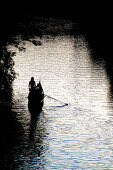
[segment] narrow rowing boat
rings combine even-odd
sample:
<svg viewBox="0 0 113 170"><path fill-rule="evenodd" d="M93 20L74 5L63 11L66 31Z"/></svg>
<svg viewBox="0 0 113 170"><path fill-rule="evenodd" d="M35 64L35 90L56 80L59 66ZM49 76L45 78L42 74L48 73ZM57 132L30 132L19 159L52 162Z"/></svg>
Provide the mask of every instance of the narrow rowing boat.
<svg viewBox="0 0 113 170"><path fill-rule="evenodd" d="M41 110L42 112L42 108L44 103L44 92L41 84L39 80L39 82L36 87L35 85L34 88L30 88L29 90L28 101L28 108L30 112L30 113L35 114L40 112Z"/></svg>

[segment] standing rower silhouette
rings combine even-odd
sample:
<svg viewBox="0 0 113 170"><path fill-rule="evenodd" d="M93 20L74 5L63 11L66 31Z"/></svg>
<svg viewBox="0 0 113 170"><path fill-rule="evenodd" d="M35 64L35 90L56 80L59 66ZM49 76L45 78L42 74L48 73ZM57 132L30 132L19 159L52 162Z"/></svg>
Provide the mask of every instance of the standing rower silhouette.
<svg viewBox="0 0 113 170"><path fill-rule="evenodd" d="M34 89L36 86L36 84L34 80L34 77L31 77L31 79L29 83L29 90L34 90Z"/></svg>

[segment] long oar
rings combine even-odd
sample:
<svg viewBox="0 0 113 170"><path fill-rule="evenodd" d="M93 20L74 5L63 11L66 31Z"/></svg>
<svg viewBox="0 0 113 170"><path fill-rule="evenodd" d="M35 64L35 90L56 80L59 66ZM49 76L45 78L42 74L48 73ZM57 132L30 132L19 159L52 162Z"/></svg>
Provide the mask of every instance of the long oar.
<svg viewBox="0 0 113 170"><path fill-rule="evenodd" d="M67 105L69 104L67 103L65 103L59 100L47 95L44 95L44 97L47 97L59 102L66 106Z"/></svg>

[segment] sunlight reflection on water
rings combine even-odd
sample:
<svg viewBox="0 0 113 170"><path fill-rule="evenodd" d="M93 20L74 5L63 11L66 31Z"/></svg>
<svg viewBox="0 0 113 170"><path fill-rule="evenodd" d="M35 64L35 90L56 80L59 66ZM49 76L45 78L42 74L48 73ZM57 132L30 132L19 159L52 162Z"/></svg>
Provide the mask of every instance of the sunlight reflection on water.
<svg viewBox="0 0 113 170"><path fill-rule="evenodd" d="M93 63L90 57L91 54L87 44L83 37L58 36L54 37L49 36L41 38L42 44L41 46L35 46L27 41L25 46L26 50L25 52L20 52L13 47L9 48L16 51L17 53L14 59L15 63L15 70L18 74L17 78L14 82L13 88L14 88L14 109L17 113L18 120L22 123L25 133L22 144L19 147L21 148L15 161L19 169L22 167L28 168L47 169L93 169L97 168L100 169L106 169L113 168L113 164L112 160L113 154L112 150L113 146L113 137L112 104L109 98L109 81L103 63ZM36 120L31 120L30 117L27 106L28 86L29 80L33 75L37 83L41 78L41 81L45 94L53 97L63 102L68 103L68 106L62 107L62 103L46 97L43 111Z"/></svg>

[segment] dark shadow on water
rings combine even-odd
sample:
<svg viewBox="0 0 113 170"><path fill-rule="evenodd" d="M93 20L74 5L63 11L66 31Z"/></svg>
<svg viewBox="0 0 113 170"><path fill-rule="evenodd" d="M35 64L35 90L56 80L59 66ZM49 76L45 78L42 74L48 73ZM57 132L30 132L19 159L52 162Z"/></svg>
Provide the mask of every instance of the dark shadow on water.
<svg viewBox="0 0 113 170"><path fill-rule="evenodd" d="M39 166L37 165L36 169L37 168L38 169L43 168L44 170L45 161L43 161L41 160L46 158L44 158L44 154L47 149L47 148L44 147L43 140L44 136L46 136L46 130L44 126L43 119L44 112L42 111L41 111L37 114L32 114L31 117L30 124L29 139L29 150L31 150L31 153L28 153L32 155L35 154L35 155L38 159L39 160L35 163L38 164L39 164ZM40 120L41 119L43 120ZM31 161L32 163L32 160Z"/></svg>
<svg viewBox="0 0 113 170"><path fill-rule="evenodd" d="M97 51L97 47L93 44L93 47L89 45L89 50L91 50L90 53L91 51L90 57L92 61L92 62L95 66L96 63L101 68L107 73L107 78L110 85L109 88L109 93L108 95L111 102L113 101L113 60L109 53L110 53L111 48L109 46L110 50L108 50L108 55L106 51L106 53L104 53L104 48L105 48L107 47L103 47L103 52L99 51Z"/></svg>
<svg viewBox="0 0 113 170"><path fill-rule="evenodd" d="M13 162L14 159L16 155L16 152L12 152L16 146L19 146L21 140L21 136L24 132L23 129L19 123L14 115L16 114L13 112L11 112L11 109L7 107L4 108L6 109L1 108L3 109L2 112L0 108L0 114L2 114L5 116L0 116L0 168L3 169L1 168L5 169L3 168L11 169Z"/></svg>
<svg viewBox="0 0 113 170"><path fill-rule="evenodd" d="M0 168L3 169L11 169L13 162L14 159L16 155L16 152L11 152L13 151L15 147L19 145L21 140L21 136L24 132L22 126L21 128L21 124L17 121L16 114L17 113L13 112L11 107L12 107L11 103L1 103L0 106Z"/></svg>
<svg viewBox="0 0 113 170"><path fill-rule="evenodd" d="M13 80L14 80L16 75L13 68L14 64L13 59L14 53L8 52L6 46L5 46L2 44L0 44L0 168L3 169L11 169L12 163L16 153L12 153L12 148L16 147L15 146L15 145L19 145L21 136L22 133L23 135L23 128L22 128L20 123L17 121L16 114L13 110L12 112L12 106L13 102L12 101L13 91L12 86Z"/></svg>
<svg viewBox="0 0 113 170"><path fill-rule="evenodd" d="M40 118L41 111L37 113L30 113L31 117L30 124L30 132L29 136L30 140L33 140L34 139L37 126L37 124Z"/></svg>

